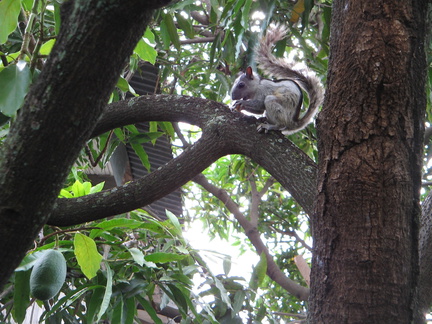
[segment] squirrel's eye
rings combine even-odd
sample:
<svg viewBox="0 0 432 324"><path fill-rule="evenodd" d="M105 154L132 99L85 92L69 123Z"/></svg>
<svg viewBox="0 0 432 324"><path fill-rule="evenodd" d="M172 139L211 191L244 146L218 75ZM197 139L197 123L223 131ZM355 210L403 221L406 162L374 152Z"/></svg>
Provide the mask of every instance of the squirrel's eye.
<svg viewBox="0 0 432 324"><path fill-rule="evenodd" d="M239 88L243 88L245 85L245 83L243 82L239 82L237 86Z"/></svg>

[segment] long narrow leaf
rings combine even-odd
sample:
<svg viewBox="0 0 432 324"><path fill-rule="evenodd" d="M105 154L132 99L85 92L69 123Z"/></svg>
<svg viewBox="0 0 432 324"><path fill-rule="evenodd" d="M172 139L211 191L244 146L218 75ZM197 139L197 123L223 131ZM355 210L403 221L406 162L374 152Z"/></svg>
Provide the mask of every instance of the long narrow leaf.
<svg viewBox="0 0 432 324"><path fill-rule="evenodd" d="M26 310L29 305L30 297L30 290L29 283L31 271L27 270L28 271L19 271L15 272L15 285L13 301L14 301L13 306L12 314L14 319L17 323L21 323L24 321L26 314Z"/></svg>
<svg viewBox="0 0 432 324"><path fill-rule="evenodd" d="M130 143L135 152L138 156L140 158L141 162L148 172L150 172L150 167L151 167L148 156L146 152L143 147L138 143L134 143L132 142Z"/></svg>
<svg viewBox="0 0 432 324"><path fill-rule="evenodd" d="M174 231L173 229L172 234L178 237L181 237L182 235L182 228L178 219L175 214L168 210L166 210L166 215L170 221L173 225L174 227Z"/></svg>
<svg viewBox="0 0 432 324"><path fill-rule="evenodd" d="M99 308L102 301L103 300L104 290L103 288L99 288L94 290L90 299L90 301L87 306L88 306L86 314L86 318L88 323L93 323L94 321L94 317L96 316L96 312Z"/></svg>
<svg viewBox="0 0 432 324"><path fill-rule="evenodd" d="M137 295L136 298L144 309L149 315L151 317L155 324L162 324L162 323L161 319L157 316L157 314L155 310L147 300L141 296Z"/></svg>
<svg viewBox="0 0 432 324"><path fill-rule="evenodd" d="M41 320L44 320L54 314L54 313L62 311L63 309L67 307L80 297L85 293L90 290L99 288L104 286L96 285L92 284L94 283L90 283L79 287L79 288L68 293L67 295L63 297L53 306L49 312L45 313Z"/></svg>
<svg viewBox="0 0 432 324"><path fill-rule="evenodd" d="M124 321L124 324L133 324L134 322L134 317L136 313L136 307L135 298L127 298L124 304L125 313L123 321Z"/></svg>
<svg viewBox="0 0 432 324"><path fill-rule="evenodd" d="M98 313L96 322L99 322L101 318L108 308L112 294L112 271L110 267L109 266L108 262L106 262L105 261L107 282L104 296L101 305L101 307Z"/></svg>
<svg viewBox="0 0 432 324"><path fill-rule="evenodd" d="M122 324L125 322L123 321L124 315L124 304L123 299L120 294L120 296L117 299L117 305L114 307L111 322L114 323Z"/></svg>
<svg viewBox="0 0 432 324"><path fill-rule="evenodd" d="M167 32L172 43L179 52L181 48L179 36L173 18L170 14L165 14L163 18L166 28L166 32Z"/></svg>

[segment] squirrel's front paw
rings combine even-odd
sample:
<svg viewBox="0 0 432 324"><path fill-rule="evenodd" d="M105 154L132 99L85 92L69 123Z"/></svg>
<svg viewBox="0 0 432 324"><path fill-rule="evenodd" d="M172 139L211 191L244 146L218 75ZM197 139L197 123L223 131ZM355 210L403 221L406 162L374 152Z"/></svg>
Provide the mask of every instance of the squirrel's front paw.
<svg viewBox="0 0 432 324"><path fill-rule="evenodd" d="M267 123L262 123L258 125L257 128L258 133L268 133L269 129L269 126L271 126Z"/></svg>
<svg viewBox="0 0 432 324"><path fill-rule="evenodd" d="M230 106L231 111L236 111L240 112L242 109L242 107L244 100L239 100L235 101L231 107Z"/></svg>

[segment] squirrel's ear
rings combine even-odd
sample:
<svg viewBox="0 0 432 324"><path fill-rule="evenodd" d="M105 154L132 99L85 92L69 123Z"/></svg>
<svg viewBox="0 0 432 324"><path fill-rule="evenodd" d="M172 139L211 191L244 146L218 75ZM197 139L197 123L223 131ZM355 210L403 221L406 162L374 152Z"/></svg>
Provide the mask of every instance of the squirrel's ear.
<svg viewBox="0 0 432 324"><path fill-rule="evenodd" d="M246 69L246 73L245 71L246 76L250 79L254 79L252 67L250 66L249 65Z"/></svg>

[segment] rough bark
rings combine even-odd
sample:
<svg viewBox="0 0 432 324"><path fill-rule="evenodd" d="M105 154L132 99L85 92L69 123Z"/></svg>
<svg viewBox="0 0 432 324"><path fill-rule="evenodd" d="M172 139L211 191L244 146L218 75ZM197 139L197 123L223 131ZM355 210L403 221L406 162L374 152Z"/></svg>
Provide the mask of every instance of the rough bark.
<svg viewBox="0 0 432 324"><path fill-rule="evenodd" d="M67 1L62 8L62 26L53 50L41 74L27 96L26 101L11 129L9 136L0 153L0 260L0 287L4 284L27 251L38 232L49 217L50 211L65 178L102 112L126 60L144 31L153 13L153 9L161 6L167 1L134 0L128 1L88 0Z"/></svg>
<svg viewBox="0 0 432 324"><path fill-rule="evenodd" d="M413 320L412 304L418 276L417 243L423 131L423 121L425 110L425 73L426 63L424 49L426 1L382 1L368 0L358 1L333 1L331 49L326 99L317 124L319 138L318 195L316 213L313 222L314 247L309 318L312 323L409 323Z"/></svg>
<svg viewBox="0 0 432 324"><path fill-rule="evenodd" d="M219 158L227 154L244 154L260 164L282 184L309 214L313 211L316 192L316 165L309 157L278 132L267 134L258 134L256 130L256 119L239 113L233 113L223 104L198 98L176 96L154 95L111 104L102 116L94 130L92 136L96 136L113 128L143 121L181 121L196 125L203 129L202 137L182 154L161 168L143 178L113 189L75 199L58 199L48 223L52 225L63 226L74 225L126 212L148 204L160 198L184 184Z"/></svg>
<svg viewBox="0 0 432 324"><path fill-rule="evenodd" d="M419 256L420 272L418 284L418 294L414 304L415 318L414 323L419 324L427 322L425 316L429 311L432 304L432 275L431 277L432 269L432 192L430 192L426 199L423 202L422 209L422 213L420 225L419 242Z"/></svg>

